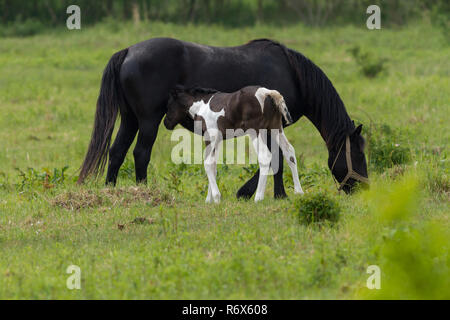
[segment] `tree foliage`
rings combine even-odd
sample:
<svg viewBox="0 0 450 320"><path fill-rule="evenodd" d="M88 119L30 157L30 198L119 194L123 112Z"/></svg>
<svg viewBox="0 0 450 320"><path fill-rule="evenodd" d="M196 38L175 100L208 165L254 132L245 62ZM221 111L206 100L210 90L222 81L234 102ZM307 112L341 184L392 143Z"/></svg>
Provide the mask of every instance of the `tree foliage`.
<svg viewBox="0 0 450 320"><path fill-rule="evenodd" d="M259 22L282 23L302 22L309 25L321 25L341 23L362 23L367 19L366 8L372 4L380 5L383 18L383 24L403 24L414 18L423 16L424 12L432 12L432 20L448 23L450 8L447 0L412 0L408 1L398 0L105 0L101 1L81 0L0 0L0 25L19 24L30 20L39 22L43 25L50 26L64 25L67 16L66 9L69 5L74 4L80 6L82 13L82 20L84 24L92 24L107 18L112 18L119 21L126 20L133 20L137 23L142 20L160 20L181 23L215 23L233 26L252 25Z"/></svg>

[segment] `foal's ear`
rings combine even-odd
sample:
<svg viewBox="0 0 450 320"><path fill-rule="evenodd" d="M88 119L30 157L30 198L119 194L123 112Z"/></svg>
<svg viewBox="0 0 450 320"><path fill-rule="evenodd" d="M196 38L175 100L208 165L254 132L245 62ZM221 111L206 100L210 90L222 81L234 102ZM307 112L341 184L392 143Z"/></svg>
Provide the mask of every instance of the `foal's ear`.
<svg viewBox="0 0 450 320"><path fill-rule="evenodd" d="M352 134L352 135L357 136L361 134L362 128L362 124L360 124L354 131Z"/></svg>

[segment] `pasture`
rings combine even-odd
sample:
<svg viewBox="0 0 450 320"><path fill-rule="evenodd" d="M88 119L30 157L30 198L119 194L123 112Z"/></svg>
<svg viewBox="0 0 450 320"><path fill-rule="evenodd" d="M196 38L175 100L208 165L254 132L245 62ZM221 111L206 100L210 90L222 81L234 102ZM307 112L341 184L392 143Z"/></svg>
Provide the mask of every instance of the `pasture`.
<svg viewBox="0 0 450 320"><path fill-rule="evenodd" d="M424 22L403 28L370 31L363 26L311 28L300 25L278 27L261 25L239 29L227 29L217 26L184 26L165 23L117 24L106 22L80 31L56 30L27 38L0 38L0 299L105 299L254 299L449 298L449 168L448 160L450 83L450 47L443 31ZM217 46L239 45L255 38L273 38L309 57L328 75L341 96L352 119L365 125L365 135L381 135L383 125L396 133L394 140L381 136L383 143L406 150L409 161L390 167L369 166L372 189L349 196L337 191L327 165L327 149L315 128L305 117L286 130L286 136L296 149L301 183L306 194L324 192L340 205L341 215L337 224L320 226L301 224L293 212L296 198L289 169L285 164L285 177L288 199L273 200L273 180L269 177L264 202L238 201L234 194L255 170L256 166L218 165L218 183L223 200L219 205L205 204L207 179L202 165L176 165L170 162L171 149L175 144L162 124L152 153L148 185L135 187L133 157L130 151L121 170L117 188L104 188L103 179L78 186L75 181L89 142L102 72L112 53L138 42L156 36L166 36ZM357 46L379 59L386 58L386 70L371 78L363 75L350 51ZM66 268L74 264L81 268L81 290L68 290ZM380 290L367 290L368 265L379 265L382 273ZM377 146L367 143L373 157Z"/></svg>

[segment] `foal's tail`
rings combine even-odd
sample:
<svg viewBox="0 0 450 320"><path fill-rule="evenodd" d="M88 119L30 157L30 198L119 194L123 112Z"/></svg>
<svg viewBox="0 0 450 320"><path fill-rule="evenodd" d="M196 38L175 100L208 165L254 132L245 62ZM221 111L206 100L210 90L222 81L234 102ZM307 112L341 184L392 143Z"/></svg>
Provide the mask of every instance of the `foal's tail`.
<svg viewBox="0 0 450 320"><path fill-rule="evenodd" d="M90 174L96 177L103 172L107 160L107 156L116 119L120 108L125 106L126 104L120 82L120 68L128 52L128 48L116 53L112 56L104 70L102 79L100 92L97 102L97 107L95 117L95 121L90 143L79 175L78 182L80 185Z"/></svg>
<svg viewBox="0 0 450 320"><path fill-rule="evenodd" d="M271 97L275 104L276 105L286 121L287 126L288 125L294 122L289 112L283 97L277 90L269 90L267 94Z"/></svg>

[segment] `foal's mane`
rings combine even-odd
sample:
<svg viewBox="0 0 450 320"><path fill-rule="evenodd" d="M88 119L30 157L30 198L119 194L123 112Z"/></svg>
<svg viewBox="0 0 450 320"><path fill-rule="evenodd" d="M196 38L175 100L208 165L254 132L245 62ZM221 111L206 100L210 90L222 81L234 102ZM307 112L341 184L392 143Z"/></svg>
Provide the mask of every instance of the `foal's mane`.
<svg viewBox="0 0 450 320"><path fill-rule="evenodd" d="M282 44L276 41L268 39L256 39L249 42L249 44L256 43L266 44L261 48L264 49L271 45L281 48L294 72L300 89L300 93L302 98L306 104L308 114L307 115L316 125L323 126L318 128L320 131L325 125L327 132L327 145L329 149L334 148L348 135L355 129L354 125L347 113L344 104L336 90L331 82L322 70L309 59L302 54L294 50L288 48Z"/></svg>

